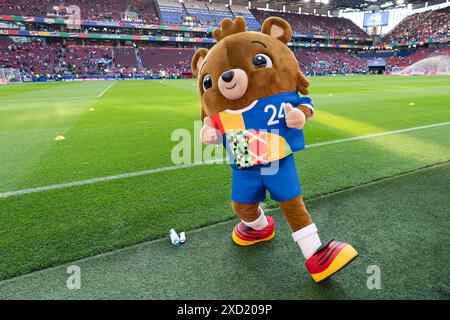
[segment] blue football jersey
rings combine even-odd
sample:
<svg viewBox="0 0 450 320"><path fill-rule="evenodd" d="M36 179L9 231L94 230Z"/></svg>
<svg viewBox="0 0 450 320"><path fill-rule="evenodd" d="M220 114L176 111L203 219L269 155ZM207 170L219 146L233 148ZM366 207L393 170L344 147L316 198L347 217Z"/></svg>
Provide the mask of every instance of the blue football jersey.
<svg viewBox="0 0 450 320"><path fill-rule="evenodd" d="M303 133L302 129L290 128L287 127L285 117L285 106L289 104L293 107L304 105L308 107L313 111L313 105L311 99L307 97L300 97L297 92L290 92L273 95L256 101L247 107L237 110L225 110L216 115L211 117L215 126L220 132L226 136L224 140L225 146L233 160L238 167L246 167L258 164L266 163L271 161L280 159L296 151L302 150L305 146Z"/></svg>

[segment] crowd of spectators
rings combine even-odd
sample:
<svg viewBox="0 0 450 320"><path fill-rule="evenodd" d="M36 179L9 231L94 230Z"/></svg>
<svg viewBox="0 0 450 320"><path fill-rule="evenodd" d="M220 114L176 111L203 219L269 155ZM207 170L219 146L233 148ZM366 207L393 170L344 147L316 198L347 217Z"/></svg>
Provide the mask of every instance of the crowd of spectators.
<svg viewBox="0 0 450 320"><path fill-rule="evenodd" d="M165 68L166 71L170 73L173 72L172 67L183 73L190 73L190 62L195 51L193 48L184 48L186 49L175 48L143 47L145 48L139 48L139 55L142 64L145 68L155 70L161 68Z"/></svg>
<svg viewBox="0 0 450 320"><path fill-rule="evenodd" d="M37 3L32 1L24 0L5 0L0 2L0 13L3 15L15 15L34 16L45 17L51 8L54 1L42 0Z"/></svg>
<svg viewBox="0 0 450 320"><path fill-rule="evenodd" d="M55 67L61 56L61 44L42 45L42 43L38 41L23 44L19 43L2 41L0 44L0 66L14 68L30 73L51 74L55 73Z"/></svg>
<svg viewBox="0 0 450 320"><path fill-rule="evenodd" d="M225 18L233 18L232 12L222 4L221 6L190 0L185 0L184 3L185 12L186 16L194 17L193 24L206 27L209 26L220 26L220 21Z"/></svg>
<svg viewBox="0 0 450 320"><path fill-rule="evenodd" d="M99 74L103 73L105 68L112 65L112 51L110 47L100 46L70 46L66 47L63 47L61 51L61 58L59 61L59 65L62 70L66 70L73 74Z"/></svg>
<svg viewBox="0 0 450 320"><path fill-rule="evenodd" d="M263 20L269 16L279 16L289 21L295 32L303 34L315 34L337 36L348 36L367 37L366 33L351 21L344 18L330 17L283 12L267 11L252 9L237 5L231 5L227 7L222 3L212 3L189 0L180 3L176 0L159 0L155 1L147 0L43 0L36 2L31 2L27 0L2 0L0 4L0 13L7 15L19 15L39 17L56 17L67 18L70 9L63 9L70 5L79 5L82 20L102 21L123 21L142 22L156 24L162 23L183 25L188 24L195 26L219 26L222 19L227 17L232 18L237 15L243 15L250 30L258 29ZM162 22L158 17L156 5L159 9Z"/></svg>
<svg viewBox="0 0 450 320"><path fill-rule="evenodd" d="M55 17L66 18L70 10L64 9L71 5L77 5L80 9L81 19L86 20L109 21L128 21L154 23L159 23L157 12L153 2L146 0L41 0L37 1L21 0L5 0L0 2L0 13L6 15L18 15L38 17Z"/></svg>
<svg viewBox="0 0 450 320"><path fill-rule="evenodd" d="M351 20L344 18L310 15L286 12L264 11L256 9L252 9L250 10L256 19L261 23L267 18L271 16L277 16L282 18L289 22L294 32L302 34L312 34L336 36L340 36L369 37L366 33L354 23Z"/></svg>
<svg viewBox="0 0 450 320"><path fill-rule="evenodd" d="M431 10L420 13L412 14L404 19L387 34L383 38L383 42L386 44L406 42L418 42L450 36L450 7L437 10Z"/></svg>
<svg viewBox="0 0 450 320"><path fill-rule="evenodd" d="M181 77L186 74L190 74L190 61L194 52L194 49L160 48L143 48L139 49L132 47L118 47L91 45L84 46L80 45L66 45L59 43L43 44L40 40L27 43L18 43L0 38L0 68L13 68L18 69L24 74L41 77L81 76L94 75L145 74L151 76L157 76L162 69L170 77Z"/></svg>
<svg viewBox="0 0 450 320"><path fill-rule="evenodd" d="M426 48L421 48L415 51L408 52L401 54L399 54L386 60L387 70L392 70L396 68L404 68L409 66L421 60L431 57L441 55L446 55L450 56L450 47L442 48L436 48L430 47Z"/></svg>
<svg viewBox="0 0 450 320"><path fill-rule="evenodd" d="M182 77L191 76L190 61L195 50L193 48L133 47L118 47L91 45L84 46L78 45L64 45L60 43L54 43L43 45L39 40L28 43L19 43L1 40L0 45L0 67L20 69L22 73L33 75L74 75L78 76L85 75L125 74L127 75L143 73L152 77L157 76L162 69L170 77ZM294 50L295 56L299 62L301 70L308 75L349 74L366 73L366 60L357 57L350 50L321 48ZM392 70L398 67L403 68L429 57L440 55L450 55L450 47L445 48L422 48L417 50L396 55L386 61L387 70Z"/></svg>
<svg viewBox="0 0 450 320"><path fill-rule="evenodd" d="M2 41L0 45L0 66L20 69L22 71L33 75L38 74L82 75L93 74L103 74L120 72L125 73L133 73L140 69L152 74L158 74L160 70L164 70L169 75L185 75L190 74L190 61L195 51L194 48L132 47L118 47L91 45L84 46L71 44L67 46L60 43L55 43L44 45L38 41L22 44ZM365 69L364 60L355 57L353 53L346 50L320 49L305 49L294 52L304 73L312 75L335 74L363 73Z"/></svg>
<svg viewBox="0 0 450 320"><path fill-rule="evenodd" d="M190 74L190 60L194 52L194 48L185 48L139 47L128 44L124 47L94 45L88 41L86 45L74 44L66 45L61 41L53 41L36 40L26 43L14 42L6 37L0 37L0 67L10 67L20 69L23 73L47 75L129 74L142 73L157 75L162 69L169 75L180 76ZM206 26L217 25L224 16L231 17L237 14L243 14L249 22L253 16L253 28L259 28L261 22L269 16L278 16L287 20L291 25L295 33L345 36L368 37L365 32L348 19L283 12L265 11L235 6L226 7L222 4L202 2L187 0L183 3L173 0L159 0L154 2L149 0L44 0L34 3L24 0L0 0L0 14L20 14L28 16L63 16L68 13L61 7L76 3L81 9L82 18L88 20L141 21L159 23L157 9L153 4L168 8L169 16L161 14L162 20L174 14L180 21L190 14L198 17L193 20ZM365 60L358 58L351 50L324 48L303 48L293 50L303 71L310 75L364 73L366 69ZM443 9L415 14L407 17L384 38L384 42L422 41L450 35L450 7ZM418 49L413 53L405 52L387 60L388 69L407 66L442 51L430 48ZM116 33L159 35L159 31L143 29L129 29L110 27L84 26L80 32ZM60 31L66 30L59 25L35 24L31 26L25 21L24 26L33 30ZM184 36L183 31L165 31L165 36ZM181 12L184 16L177 16L177 12ZM169 42L165 46L177 45ZM448 50L443 54L449 54Z"/></svg>
<svg viewBox="0 0 450 320"><path fill-rule="evenodd" d="M43 0L32 2L25 0L1 0L0 5L0 13L7 15L19 15L39 17L67 17L68 12L67 5L79 5L82 20L111 21L128 21L158 24L160 23L179 24L189 23L187 17L192 17L192 25L209 26L218 26L223 18L227 17L231 18L237 15L244 15L250 29L257 29L264 19L270 16L280 16L290 23L295 33L337 36L344 36L367 37L366 33L349 19L287 12L267 11L256 9L248 10L245 6L233 5L227 7L223 4L185 0L183 4L175 0L159 0L155 1L147 0ZM405 41L422 41L450 36L450 6L442 9L425 11L408 16L384 37L383 42L387 44ZM161 10L162 22L158 16L156 5Z"/></svg>
<svg viewBox="0 0 450 320"><path fill-rule="evenodd" d="M357 57L351 52L346 50L324 49L313 48L315 49L299 50L294 52L295 55L300 64L300 67L305 74L312 75L339 74L346 74L365 73L366 69L366 64L364 60Z"/></svg>

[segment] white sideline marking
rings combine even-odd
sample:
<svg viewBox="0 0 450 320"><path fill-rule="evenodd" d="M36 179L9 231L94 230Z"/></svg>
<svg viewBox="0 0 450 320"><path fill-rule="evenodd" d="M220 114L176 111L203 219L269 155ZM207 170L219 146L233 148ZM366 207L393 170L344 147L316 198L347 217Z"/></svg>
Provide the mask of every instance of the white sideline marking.
<svg viewBox="0 0 450 320"><path fill-rule="evenodd" d="M86 96L84 97L63 97L43 98L23 99L4 100L0 100L0 102L32 102L39 101L58 100L65 100L69 99L72 100L87 99L91 99L98 98L95 96Z"/></svg>
<svg viewBox="0 0 450 320"><path fill-rule="evenodd" d="M0 193L0 198L5 198L20 195L27 194L44 191L66 188L77 186L87 185L102 182L108 181L128 178L138 176L149 175L151 174L169 171L185 168L189 168L202 165L213 164L219 161L216 160L208 162L197 162L189 164L178 165L167 167L158 168L135 172L121 174L103 177L71 182L67 183L45 186L2 193Z"/></svg>
<svg viewBox="0 0 450 320"><path fill-rule="evenodd" d="M445 126L450 124L450 122L442 122L444 123L439 123L428 125L422 126L403 129L372 134L342 139L334 140L318 143L307 145L306 148L310 148L339 143L345 142L365 139L382 136L387 135L400 133L425 129L434 127Z"/></svg>
<svg viewBox="0 0 450 320"><path fill-rule="evenodd" d="M214 161L198 162L188 164L178 165L133 172L83 180L51 185L0 193L0 199L10 197L38 192L67 188L92 184L96 183L147 175L186 168L213 164L217 162L222 163L220 160L212 160ZM322 146L347 142L394 134L431 128L435 127L446 126L450 124L450 122L443 122L434 124L409 128L372 134L348 138L329 141L307 145L307 149Z"/></svg>
<svg viewBox="0 0 450 320"><path fill-rule="evenodd" d="M0 102L36 102L40 101L59 100L71 100L88 99L101 98L116 82L117 81L113 81L110 85L99 94L96 96L75 97L56 97L42 98L22 99L2 100L0 98Z"/></svg>
<svg viewBox="0 0 450 320"><path fill-rule="evenodd" d="M117 81L112 81L114 82L110 85L97 96L97 98L99 98L103 96L116 82Z"/></svg>

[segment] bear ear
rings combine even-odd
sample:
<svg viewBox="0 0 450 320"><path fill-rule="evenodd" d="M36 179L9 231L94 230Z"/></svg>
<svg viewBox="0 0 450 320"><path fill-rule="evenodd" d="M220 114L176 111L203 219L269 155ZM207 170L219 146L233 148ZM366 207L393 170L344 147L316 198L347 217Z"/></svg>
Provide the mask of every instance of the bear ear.
<svg viewBox="0 0 450 320"><path fill-rule="evenodd" d="M271 17L266 19L263 23L261 28L261 32L266 34L279 40L286 44L291 40L292 34L292 29L288 22L281 18L277 17Z"/></svg>
<svg viewBox="0 0 450 320"><path fill-rule="evenodd" d="M194 75L197 76L199 71L200 71L201 67L208 52L209 51L205 48L199 48L201 49L197 50L193 56L191 64L191 68Z"/></svg>

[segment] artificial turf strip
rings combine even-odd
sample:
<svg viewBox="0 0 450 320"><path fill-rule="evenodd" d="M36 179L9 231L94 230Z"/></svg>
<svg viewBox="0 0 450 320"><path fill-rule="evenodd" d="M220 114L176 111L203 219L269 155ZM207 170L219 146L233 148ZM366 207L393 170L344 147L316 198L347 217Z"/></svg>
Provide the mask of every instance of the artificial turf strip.
<svg viewBox="0 0 450 320"><path fill-rule="evenodd" d="M230 185L230 168L226 165L213 165L179 170L84 186L0 199L1 214L0 265L0 278L3 279L95 254L124 247L164 236L170 228L190 230L234 217L229 201ZM309 198L445 161L450 159L450 142L447 138L449 128L439 127L410 133L401 138L394 135L375 138L370 141L355 141L305 150L297 159L305 197ZM434 141L424 148L421 142ZM410 140L411 145L401 143Z"/></svg>
<svg viewBox="0 0 450 320"><path fill-rule="evenodd" d="M68 290L66 286L68 264L0 282L0 299L92 299L97 298L132 299L323 299L450 299L450 259L447 248L450 240L448 210L450 164L446 163L423 170L307 201L323 240L335 236L350 243L359 251L360 257L349 266L327 281L320 284L314 284L307 273L297 245L293 242L285 219L278 210L271 211L277 222L276 230L277 236L272 241L245 248L234 245L230 238L232 228L238 219L187 233L187 243L177 249L167 239L150 242L71 263L81 268L81 290ZM368 276L367 267L377 265L381 272L381 289L367 289Z"/></svg>

